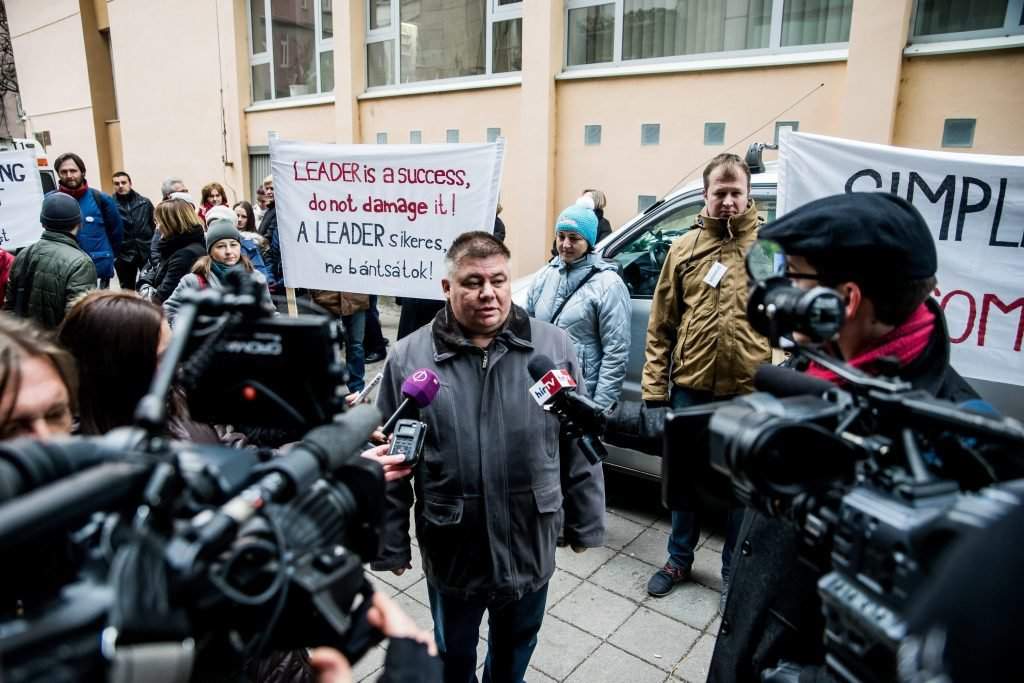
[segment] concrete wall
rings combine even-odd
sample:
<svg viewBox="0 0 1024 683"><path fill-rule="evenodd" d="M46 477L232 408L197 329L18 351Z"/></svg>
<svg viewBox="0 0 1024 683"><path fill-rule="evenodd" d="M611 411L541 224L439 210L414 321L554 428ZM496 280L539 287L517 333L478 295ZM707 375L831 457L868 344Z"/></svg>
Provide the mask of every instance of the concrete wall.
<svg viewBox="0 0 1024 683"><path fill-rule="evenodd" d="M99 186L102 180L86 57L86 49L78 0L5 0L23 107L33 131L49 130L51 134L51 144L48 150L51 161L62 152L71 151L78 153L86 164L88 179Z"/></svg>
<svg viewBox="0 0 1024 683"><path fill-rule="evenodd" d="M801 131L836 135L845 93L845 63L742 70L686 73L669 75L559 82L558 89L558 120L556 162L556 194L558 211L573 202L586 186L603 190L609 199L606 214L614 229L636 214L638 194L662 196L678 182L699 177L709 158L726 151L743 155L751 142L773 142L775 117L821 83L826 84L779 119L799 121ZM725 145L704 146L704 122L726 122ZM645 123L661 123L660 145L641 146L641 125ZM584 125L601 124L602 138L600 146L584 146Z"/></svg>
<svg viewBox="0 0 1024 683"><path fill-rule="evenodd" d="M198 200L200 187L211 181L223 182L231 202L247 194L244 167L247 162L242 153L241 103L249 99L248 81L239 87L236 40L246 40L245 35L237 36L236 12L245 10L241 0L179 0L173 3L111 0L108 4L115 65L125 169L132 175L137 190L159 201L159 185L169 174L181 176ZM223 115L229 123L226 142Z"/></svg>
<svg viewBox="0 0 1024 683"><path fill-rule="evenodd" d="M284 139L331 143L336 141L334 104L321 105L253 112L246 114L247 136L247 146L266 146L268 142L268 131L276 131L280 138Z"/></svg>
<svg viewBox="0 0 1024 683"><path fill-rule="evenodd" d="M951 151L1015 155L1024 155L1024 129L1021 122L1024 108L1024 48L994 52L915 57L904 59L899 102L896 112L893 144L922 149L940 149L945 118L977 118L973 148Z"/></svg>

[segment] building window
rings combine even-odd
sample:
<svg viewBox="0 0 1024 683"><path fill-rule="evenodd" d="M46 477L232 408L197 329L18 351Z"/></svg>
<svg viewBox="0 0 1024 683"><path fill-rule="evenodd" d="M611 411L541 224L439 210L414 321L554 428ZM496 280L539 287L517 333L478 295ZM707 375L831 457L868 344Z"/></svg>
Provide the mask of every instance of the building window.
<svg viewBox="0 0 1024 683"><path fill-rule="evenodd" d="M641 124L641 145L645 146L652 145L658 145L660 142L660 124L655 123L651 124Z"/></svg>
<svg viewBox="0 0 1024 683"><path fill-rule="evenodd" d="M333 0L247 0L249 19L249 55L252 100L256 102L330 92L334 91L333 46Z"/></svg>
<svg viewBox="0 0 1024 683"><path fill-rule="evenodd" d="M584 144L587 146L595 146L601 144L602 134L602 125L585 125L584 130Z"/></svg>
<svg viewBox="0 0 1024 683"><path fill-rule="evenodd" d="M460 133L458 129L446 129L446 143L458 143L460 140Z"/></svg>
<svg viewBox="0 0 1024 683"><path fill-rule="evenodd" d="M369 88L447 79L486 76L491 74L520 71L522 64L522 0L447 0L443 3L420 0L361 0L368 3L366 34L367 64L367 83Z"/></svg>
<svg viewBox="0 0 1024 683"><path fill-rule="evenodd" d="M496 142L501 135L501 128L493 127L489 127L486 131L486 140L488 143L492 143Z"/></svg>
<svg viewBox="0 0 1024 683"><path fill-rule="evenodd" d="M387 144L388 140L388 134L385 132L380 132L376 134L376 144Z"/></svg>
<svg viewBox="0 0 1024 683"><path fill-rule="evenodd" d="M789 129L795 132L799 130L799 121L778 121L775 123L774 138L774 143L776 146L779 144L780 134L783 130Z"/></svg>
<svg viewBox="0 0 1024 683"><path fill-rule="evenodd" d="M410 144L422 144L422 130L411 130L409 136L409 140Z"/></svg>
<svg viewBox="0 0 1024 683"><path fill-rule="evenodd" d="M706 122L704 125L704 145L710 146L715 145L723 145L725 138L725 130L726 124L723 122Z"/></svg>
<svg viewBox="0 0 1024 683"><path fill-rule="evenodd" d="M1007 0L973 0L969 2L951 2L947 0L916 0L911 26L911 42L923 42L993 37L1024 33L1024 12L1019 1Z"/></svg>
<svg viewBox="0 0 1024 683"><path fill-rule="evenodd" d="M945 119L942 140L942 147L969 148L973 146L973 141L976 123L976 119L971 118L969 119Z"/></svg>
<svg viewBox="0 0 1024 683"><path fill-rule="evenodd" d="M638 195L637 206L638 213L642 213L656 203L657 197L653 195Z"/></svg>
<svg viewBox="0 0 1024 683"><path fill-rule="evenodd" d="M566 64L570 67L590 64L666 58L757 50L769 52L795 46L830 45L848 42L853 0L681 0L567 0ZM620 17L622 28L615 26Z"/></svg>

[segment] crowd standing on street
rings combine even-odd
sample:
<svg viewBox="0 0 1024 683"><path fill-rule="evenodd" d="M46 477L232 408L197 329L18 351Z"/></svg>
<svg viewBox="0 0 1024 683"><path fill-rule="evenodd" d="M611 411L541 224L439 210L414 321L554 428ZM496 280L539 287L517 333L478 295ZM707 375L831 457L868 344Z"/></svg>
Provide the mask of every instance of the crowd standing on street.
<svg viewBox="0 0 1024 683"><path fill-rule="evenodd" d="M534 276L522 308L512 302L510 257L500 205L493 226L460 235L448 249L440 299L404 299L396 344L382 335L377 296L339 290L299 293L337 319L343 333L349 393L363 390L367 364L387 359L376 404L385 416L400 408L403 380L426 368L439 378L438 395L418 416L428 426L421 461L409 467L379 444L362 454L383 466L388 481L385 520L373 568L400 574L419 561L426 576L433 637L381 594L374 596L370 619L390 637L421 680L474 683L483 614L489 627L482 677L492 683L523 682L542 625L557 543L580 553L605 542L604 471L565 435L558 419L529 399L531 359L543 357L575 379L579 391L610 415L620 402L630 350L631 295L616 265L594 250L611 231L602 190L588 189L555 220L552 258ZM136 406L148 388L189 291L221 290L242 272L255 277L266 313L278 315L273 296L285 293L274 179L265 177L254 197L230 203L224 184L208 181L196 202L181 177L167 177L156 205L136 190L127 171L113 173L113 197L89 186L81 157L65 152L55 162L60 187L42 199L40 240L15 254L0 253L0 438L98 435L133 422ZM933 299L937 255L928 226L911 204L887 194L852 194L818 199L765 226L750 192L751 170L736 154L719 154L703 170L704 209L668 250L654 291L644 347L642 397L648 408L686 408L749 394L757 368L771 361L770 345L746 320L748 289L744 258L757 239L774 239L787 251L787 275L798 287L827 286L842 294L847 310L835 347L855 368L877 375L883 355L898 359L897 376L940 397L964 401L976 395L949 365L949 339L942 311ZM710 681L788 683L832 680L825 670L817 573L798 561L800 536L793 527L750 509L729 511L722 557L721 628L711 664ZM702 523L695 470L692 487L673 496L666 561L645 586L648 595L661 599L690 577ZM191 420L183 387L175 386L168 401L168 435L194 442L279 447L287 438ZM333 650L298 650L256 663L256 668L345 677L348 663ZM813 364L795 370L837 383L830 371Z"/></svg>

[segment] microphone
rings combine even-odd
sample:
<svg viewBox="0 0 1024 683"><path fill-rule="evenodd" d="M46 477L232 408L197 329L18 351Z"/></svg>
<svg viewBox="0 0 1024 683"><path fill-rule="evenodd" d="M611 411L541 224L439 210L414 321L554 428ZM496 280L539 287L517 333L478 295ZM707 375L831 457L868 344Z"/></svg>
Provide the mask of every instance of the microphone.
<svg viewBox="0 0 1024 683"><path fill-rule="evenodd" d="M607 418L602 408L590 399L576 392L576 382L566 370L554 367L553 361L544 354L532 357L528 364L528 372L535 382L529 389L530 394L541 407L557 416L565 428L567 435L578 438L579 445L591 464L596 464L608 456L598 437L603 433Z"/></svg>
<svg viewBox="0 0 1024 683"><path fill-rule="evenodd" d="M753 381L756 390L767 392L778 398L807 395L814 395L819 396L837 387L831 382L799 372L790 368L770 365L761 365L756 372Z"/></svg>
<svg viewBox="0 0 1024 683"><path fill-rule="evenodd" d="M439 378L433 370L422 368L417 370L404 380L401 389L404 399L396 410L383 425L382 430L384 434L390 434L398 420L402 418L413 404L420 409L427 407L435 398L440 388Z"/></svg>

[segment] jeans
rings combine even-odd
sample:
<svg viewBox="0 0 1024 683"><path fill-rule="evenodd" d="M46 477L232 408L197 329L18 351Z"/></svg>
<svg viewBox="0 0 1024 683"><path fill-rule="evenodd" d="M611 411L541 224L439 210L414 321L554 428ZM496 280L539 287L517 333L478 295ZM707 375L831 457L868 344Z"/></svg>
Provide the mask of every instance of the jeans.
<svg viewBox="0 0 1024 683"><path fill-rule="evenodd" d="M678 568L685 569L691 567L694 560L694 554L700 535L700 521L696 509L671 510L671 530L667 546L670 564ZM726 538L722 553L722 578L728 580L733 552L743 515L742 509L733 509L728 512ZM689 389L684 387L674 386L671 392L672 409L677 409L706 404L716 400L723 400L730 397L715 397L711 392Z"/></svg>
<svg viewBox="0 0 1024 683"><path fill-rule="evenodd" d="M543 621L548 585L517 600L500 602L470 601L440 594L428 581L428 594L438 650L444 664L444 683L476 683L476 654L481 620L486 609L489 623L488 646L482 677L483 683L522 683L531 657L537 643L537 635Z"/></svg>
<svg viewBox="0 0 1024 683"><path fill-rule="evenodd" d="M365 385L365 355L363 341L366 319L366 311L358 311L350 315L341 317L345 338L346 369L348 374L347 388L350 393L361 391Z"/></svg>

